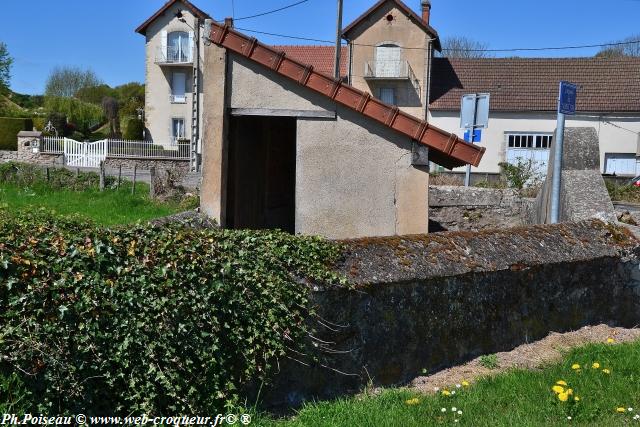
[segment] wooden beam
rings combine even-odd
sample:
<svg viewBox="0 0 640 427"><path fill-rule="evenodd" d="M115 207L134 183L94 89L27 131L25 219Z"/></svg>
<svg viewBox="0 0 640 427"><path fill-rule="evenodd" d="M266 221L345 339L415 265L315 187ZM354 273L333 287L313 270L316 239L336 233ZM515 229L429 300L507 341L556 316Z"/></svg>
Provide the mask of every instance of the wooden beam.
<svg viewBox="0 0 640 427"><path fill-rule="evenodd" d="M337 115L335 111L321 110L305 110L283 109L255 108L231 108L231 116L255 116L278 117L314 118L336 119Z"/></svg>

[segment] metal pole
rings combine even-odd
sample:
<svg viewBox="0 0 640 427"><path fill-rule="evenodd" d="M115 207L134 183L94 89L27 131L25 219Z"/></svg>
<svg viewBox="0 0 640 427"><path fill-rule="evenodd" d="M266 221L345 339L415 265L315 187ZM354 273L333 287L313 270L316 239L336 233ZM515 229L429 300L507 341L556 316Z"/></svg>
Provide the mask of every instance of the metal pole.
<svg viewBox="0 0 640 427"><path fill-rule="evenodd" d="M342 31L342 27L343 5L343 0L338 0L337 5L338 9L337 14L337 30L336 39L335 58L335 62L334 75L336 79L341 79L340 66L341 47Z"/></svg>
<svg viewBox="0 0 640 427"><path fill-rule="evenodd" d="M475 96L474 107L473 122L469 130L470 134L470 143L473 144L474 142L474 134L475 126L477 118L478 98L477 93ZM471 165L467 164L466 168L465 179L465 187L469 187L470 183Z"/></svg>
<svg viewBox="0 0 640 427"><path fill-rule="evenodd" d="M555 151L553 169L553 174L551 194L551 202L550 223L554 224L559 222L560 212L561 175L562 171L563 145L565 122L565 114L561 113L558 110L556 137L554 142L555 146Z"/></svg>

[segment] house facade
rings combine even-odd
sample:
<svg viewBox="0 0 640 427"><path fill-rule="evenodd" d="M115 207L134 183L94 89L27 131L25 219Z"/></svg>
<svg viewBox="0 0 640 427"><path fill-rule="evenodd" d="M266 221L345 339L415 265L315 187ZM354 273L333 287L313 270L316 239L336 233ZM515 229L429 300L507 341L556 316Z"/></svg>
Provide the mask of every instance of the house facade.
<svg viewBox="0 0 640 427"><path fill-rule="evenodd" d="M169 149L189 150L193 169L198 165L201 151L201 140L202 70L204 41L201 37L205 19L210 19L207 14L186 0L173 0L168 2L135 30L145 37L145 139Z"/></svg>
<svg viewBox="0 0 640 427"><path fill-rule="evenodd" d="M433 65L429 122L462 137L464 131L460 129L460 99L464 93L491 93L489 127L482 131L481 145L487 148L485 156L475 172L497 173L501 162L517 163L519 159L533 164L541 173L545 173L557 120L557 98L559 81L564 80L578 84L577 115L566 117L566 127L591 127L596 129L600 143L600 164L602 173L632 176L640 174L637 157L640 134L640 58L508 58L462 59L434 58Z"/></svg>

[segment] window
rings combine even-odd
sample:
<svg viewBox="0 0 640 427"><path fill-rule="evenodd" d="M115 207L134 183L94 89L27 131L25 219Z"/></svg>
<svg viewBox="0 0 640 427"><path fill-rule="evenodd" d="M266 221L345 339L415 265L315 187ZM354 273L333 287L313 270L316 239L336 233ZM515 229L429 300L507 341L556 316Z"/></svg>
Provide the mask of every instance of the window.
<svg viewBox="0 0 640 427"><path fill-rule="evenodd" d="M179 31L168 33L167 42L167 60L170 62L191 62L191 46L192 46L190 33Z"/></svg>
<svg viewBox="0 0 640 427"><path fill-rule="evenodd" d="M552 134L508 134L508 148L538 149L549 149L551 146Z"/></svg>
<svg viewBox="0 0 640 427"><path fill-rule="evenodd" d="M386 77L395 78L400 77L401 55L402 50L399 46L392 44L384 44L376 47L375 77Z"/></svg>
<svg viewBox="0 0 640 427"><path fill-rule="evenodd" d="M170 99L172 103L186 103L186 74L183 72L173 72L172 75L171 96Z"/></svg>
<svg viewBox="0 0 640 427"><path fill-rule="evenodd" d="M177 140L186 138L185 131L185 129L184 118L173 118L172 121L172 139L174 144L177 143Z"/></svg>
<svg viewBox="0 0 640 427"><path fill-rule="evenodd" d="M379 99L388 104L390 104L395 105L396 103L395 88L383 87L379 89Z"/></svg>

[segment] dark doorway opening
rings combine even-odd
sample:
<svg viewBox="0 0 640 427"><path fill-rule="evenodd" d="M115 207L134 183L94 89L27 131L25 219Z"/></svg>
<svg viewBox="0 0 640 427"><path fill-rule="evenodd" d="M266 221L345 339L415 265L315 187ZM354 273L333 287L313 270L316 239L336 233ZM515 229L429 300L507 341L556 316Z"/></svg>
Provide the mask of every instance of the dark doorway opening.
<svg viewBox="0 0 640 427"><path fill-rule="evenodd" d="M231 118L229 134L226 223L227 228L268 229L280 229L291 233L295 233L295 175L296 153L296 118L280 117L238 116Z"/></svg>

